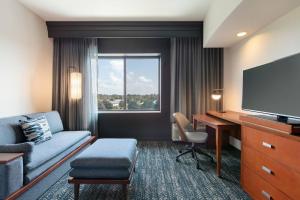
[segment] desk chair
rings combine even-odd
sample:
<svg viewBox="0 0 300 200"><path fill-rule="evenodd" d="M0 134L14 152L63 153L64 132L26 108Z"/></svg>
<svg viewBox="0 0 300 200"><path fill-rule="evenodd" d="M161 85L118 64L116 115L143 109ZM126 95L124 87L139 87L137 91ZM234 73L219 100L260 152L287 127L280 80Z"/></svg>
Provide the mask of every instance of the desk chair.
<svg viewBox="0 0 300 200"><path fill-rule="evenodd" d="M201 169L202 170L200 166L200 161L197 156L197 153L204 155L208 157L213 161L213 158L209 155L198 148L196 148L196 144L206 144L208 136L208 133L201 131L202 132L195 131L193 130L192 125L188 119L181 113L178 112L173 114L176 124L179 130L180 140L181 141L185 142L190 143L189 147L179 151L180 154L176 157L176 161L179 162L179 158L184 155L191 153L193 158L196 160L197 164L197 169Z"/></svg>

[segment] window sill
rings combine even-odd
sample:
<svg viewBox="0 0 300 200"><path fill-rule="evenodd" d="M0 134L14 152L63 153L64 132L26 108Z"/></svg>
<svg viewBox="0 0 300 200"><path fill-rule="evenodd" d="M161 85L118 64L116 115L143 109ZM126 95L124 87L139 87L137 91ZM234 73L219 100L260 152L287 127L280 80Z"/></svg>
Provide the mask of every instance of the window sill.
<svg viewBox="0 0 300 200"><path fill-rule="evenodd" d="M98 114L129 114L144 113L146 114L151 113L161 113L161 111L98 111Z"/></svg>

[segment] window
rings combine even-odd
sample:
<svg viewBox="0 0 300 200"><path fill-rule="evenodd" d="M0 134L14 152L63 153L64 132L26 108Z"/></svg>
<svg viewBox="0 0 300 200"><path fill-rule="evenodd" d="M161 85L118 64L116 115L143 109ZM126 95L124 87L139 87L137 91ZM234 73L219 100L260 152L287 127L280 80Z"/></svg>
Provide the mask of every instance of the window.
<svg viewBox="0 0 300 200"><path fill-rule="evenodd" d="M160 54L126 54L122 55L118 54L100 54L99 57L98 84L98 107L99 111L160 111Z"/></svg>

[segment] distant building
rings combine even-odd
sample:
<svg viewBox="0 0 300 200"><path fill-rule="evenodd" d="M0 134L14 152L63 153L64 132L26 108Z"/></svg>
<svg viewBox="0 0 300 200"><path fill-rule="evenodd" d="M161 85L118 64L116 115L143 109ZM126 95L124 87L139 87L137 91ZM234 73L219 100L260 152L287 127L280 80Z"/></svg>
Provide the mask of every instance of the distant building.
<svg viewBox="0 0 300 200"><path fill-rule="evenodd" d="M121 99L116 99L114 100L109 102L114 106L112 107L119 107L119 103L123 100Z"/></svg>

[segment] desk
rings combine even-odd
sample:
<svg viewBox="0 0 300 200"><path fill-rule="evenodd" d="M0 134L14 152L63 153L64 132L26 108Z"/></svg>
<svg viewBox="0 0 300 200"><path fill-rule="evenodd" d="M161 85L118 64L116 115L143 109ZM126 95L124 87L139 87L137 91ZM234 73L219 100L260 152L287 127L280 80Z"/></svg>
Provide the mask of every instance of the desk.
<svg viewBox="0 0 300 200"><path fill-rule="evenodd" d="M217 163L216 172L217 176L220 176L221 174L221 161L222 141L222 134L224 130L236 130L239 126L238 124L218 118L209 115L203 114L197 114L193 115L193 125L194 129L197 129L197 123L200 122L205 125L215 129L216 134L216 165Z"/></svg>

